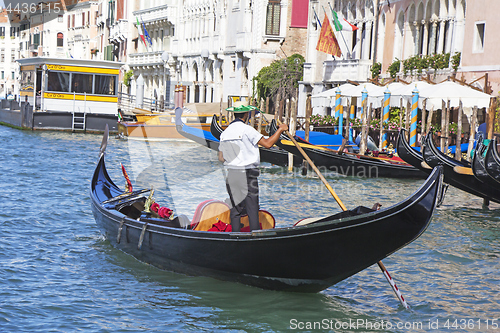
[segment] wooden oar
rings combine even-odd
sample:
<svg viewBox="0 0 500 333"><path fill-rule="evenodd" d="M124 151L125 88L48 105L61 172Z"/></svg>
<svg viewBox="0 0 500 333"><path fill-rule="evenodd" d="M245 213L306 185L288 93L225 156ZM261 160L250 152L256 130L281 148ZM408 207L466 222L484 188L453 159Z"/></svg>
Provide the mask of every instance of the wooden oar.
<svg viewBox="0 0 500 333"><path fill-rule="evenodd" d="M288 130L284 132L286 133L286 134L291 140L299 151L319 177L331 194L335 199L343 211L346 211L347 209L340 199L329 184L316 166L313 162L294 138L289 132Z"/></svg>
<svg viewBox="0 0 500 333"><path fill-rule="evenodd" d="M312 168L325 185L329 191L335 199L343 211L346 211L347 209L340 199L315 165L302 148L297 142L287 129L285 133L295 145L296 147ZM378 265L382 271L387 280L390 284L393 290L401 303L406 309L409 309L409 306L404 299L404 298L387 270L381 261L379 261Z"/></svg>
<svg viewBox="0 0 500 333"><path fill-rule="evenodd" d="M380 157L376 157L367 155L363 155L349 152L344 152L323 147L316 145L304 143L300 143L301 146L308 148L325 151L333 152L342 155L342 154L349 155L359 158L376 161L383 161L388 162L392 164L409 164L405 162L403 162L395 161L389 158ZM291 145L293 144L287 141L289 140L282 140L281 143L285 145Z"/></svg>

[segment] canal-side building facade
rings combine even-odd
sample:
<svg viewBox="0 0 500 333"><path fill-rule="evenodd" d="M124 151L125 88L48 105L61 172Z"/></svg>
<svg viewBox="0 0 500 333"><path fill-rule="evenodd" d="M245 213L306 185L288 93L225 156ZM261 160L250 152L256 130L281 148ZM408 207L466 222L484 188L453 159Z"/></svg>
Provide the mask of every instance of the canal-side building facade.
<svg viewBox="0 0 500 333"><path fill-rule="evenodd" d="M14 23L10 22L7 12L5 10L0 13L0 98L5 98L10 94L16 94L18 90L17 78L18 66L15 60L19 57L19 42L18 42L20 31L19 23Z"/></svg>
<svg viewBox="0 0 500 333"><path fill-rule="evenodd" d="M229 0L224 2L211 0L110 0L69 0L65 11L56 17L37 14L4 21L5 35L0 37L6 68L8 59L38 56L119 61L125 63L120 76L122 82L124 73L131 70L133 74L129 87L122 86L123 91L134 94L137 80L141 75L145 83L145 97L173 96L173 87L177 84L184 85L186 102L225 102L229 97L247 99L253 96L252 78L265 66L275 60L298 53L306 57L303 79L299 86L299 113L304 114L307 97L350 80L366 83L371 76L370 67L378 62L381 67L381 78L389 79L388 69L397 59L404 60L416 55L451 54L461 53L461 60L456 73L449 67L432 73L435 81L441 81L452 75L471 83L488 73L489 88L496 94L500 88L500 65L496 32L500 24L496 17L500 2L492 0L340 0L333 2L322 0ZM343 55L336 57L315 50L325 13L332 20L331 9L357 27L356 31L335 32ZM12 69L4 69L4 86L12 75ZM397 76L402 79L413 80L402 69ZM473 83L480 88L485 88L485 79ZM15 28L13 37L8 34Z"/></svg>
<svg viewBox="0 0 500 333"><path fill-rule="evenodd" d="M303 80L300 84L299 93L299 114L305 114L306 97L310 96L346 82L348 80L359 82L367 82L372 76L370 69L376 62L381 65L381 78L389 78L388 69L394 61L407 59L417 55L450 54L465 53L462 62L468 61L467 53L472 44L472 40L466 38L466 15L477 1L465 0L365 0L358 1L350 0L338 0L331 8L326 0L310 0L311 11L316 12L322 22L326 8L328 17L332 19L331 9L359 29L352 32L347 31L335 32L342 53L342 57L336 57L317 51L315 47L319 37L319 23L315 16L309 16L308 37L308 45ZM452 74L451 66L434 74L436 80L442 80ZM397 77L412 81L411 77L405 75L402 67ZM327 108L323 108L316 113L325 113ZM494 19L490 18L493 33ZM481 1L493 5L495 1ZM475 10L476 15L481 16L479 10Z"/></svg>
<svg viewBox="0 0 500 333"><path fill-rule="evenodd" d="M185 100L189 103L215 103L230 98L247 100L251 98L253 93L252 78L265 66L269 65L272 61L297 53L305 55L308 1L226 1L198 1L188 0L141 8L133 12L134 16L139 18L143 34L147 31L151 42L146 37L146 45L138 35L135 43L137 51L129 55L129 63L136 79L141 75L145 81L145 97L153 97L170 88L170 98L172 101L174 85L183 85L185 92ZM291 2L296 2L295 11L305 13L305 22L300 26L291 25L293 7Z"/></svg>

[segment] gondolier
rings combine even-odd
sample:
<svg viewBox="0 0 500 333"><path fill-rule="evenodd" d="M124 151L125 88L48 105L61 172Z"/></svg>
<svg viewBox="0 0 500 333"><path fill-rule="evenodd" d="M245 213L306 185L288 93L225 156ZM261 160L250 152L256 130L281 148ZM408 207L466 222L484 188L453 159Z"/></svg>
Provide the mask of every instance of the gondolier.
<svg viewBox="0 0 500 333"><path fill-rule="evenodd" d="M258 179L259 173L260 157L258 145L270 148L276 143L281 133L289 129L286 124L280 125L276 133L270 137L266 138L247 123L253 113L256 114L260 112L258 108L249 105L243 102L236 102L233 107L225 109L230 112L234 112L235 120L221 133L218 157L222 161L227 169L226 186L231 202L231 209L230 214L232 231L239 232L241 228L240 219L242 215L247 214L249 219L250 230L260 230L258 213L259 209L259 196Z"/></svg>

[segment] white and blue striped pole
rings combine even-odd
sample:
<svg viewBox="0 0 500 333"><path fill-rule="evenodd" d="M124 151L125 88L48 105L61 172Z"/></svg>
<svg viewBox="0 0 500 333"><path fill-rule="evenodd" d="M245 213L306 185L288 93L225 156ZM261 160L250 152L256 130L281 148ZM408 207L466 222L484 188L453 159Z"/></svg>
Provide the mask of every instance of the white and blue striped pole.
<svg viewBox="0 0 500 333"><path fill-rule="evenodd" d="M412 106L411 119L410 134L410 138L409 142L411 147L416 147L417 135L417 124L418 106L419 92L416 85L415 84L415 88L412 92Z"/></svg>
<svg viewBox="0 0 500 333"><path fill-rule="evenodd" d="M355 117L355 105L351 105L350 107L349 114L348 118L349 122L352 122ZM352 142L353 142L353 130L351 125L349 125L349 141Z"/></svg>
<svg viewBox="0 0 500 333"><path fill-rule="evenodd" d="M367 102L368 92L365 86L362 92L361 101L362 108L361 109L361 116L363 116L366 110L365 110L367 107L367 103L365 103L365 101Z"/></svg>
<svg viewBox="0 0 500 333"><path fill-rule="evenodd" d="M384 93L384 100L383 109L382 122L381 127L388 123L389 117L389 109L391 94L388 87ZM386 149L388 145L387 138L387 134L384 130L383 134L382 139L381 137L382 142L381 149Z"/></svg>
<svg viewBox="0 0 500 333"><path fill-rule="evenodd" d="M338 134L342 135L342 126L343 121L341 111L341 93L340 88L337 87L336 93L335 110L335 116L337 120L338 118Z"/></svg>

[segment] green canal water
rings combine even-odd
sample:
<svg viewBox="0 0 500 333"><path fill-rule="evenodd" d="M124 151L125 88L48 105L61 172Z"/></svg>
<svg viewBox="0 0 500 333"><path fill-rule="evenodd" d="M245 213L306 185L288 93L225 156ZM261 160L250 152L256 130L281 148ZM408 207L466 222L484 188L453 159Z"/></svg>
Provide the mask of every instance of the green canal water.
<svg viewBox="0 0 500 333"><path fill-rule="evenodd" d="M338 332L500 332L500 205L492 204L489 209L482 208L482 200L454 188L449 188L443 205L437 209L429 227L419 239L386 259L384 263L412 309L406 311L399 303L376 264L318 294L305 294L269 291L202 277L192 277L156 269L112 247L97 228L90 209L89 183L98 158L101 135L21 131L0 125L0 332L286 332L327 331ZM156 201L180 214L192 215L198 203L209 198L225 199L226 193L214 152L191 142L160 142L124 141L110 137L106 157L108 171L117 184L126 185L119 166L122 162L136 188L154 186ZM327 215L341 210L317 177L264 164L260 178L261 207L273 213L279 226L290 225L301 218ZM372 206L376 201L387 207L411 195L424 180L365 179L327 174L327 179L347 207Z"/></svg>

